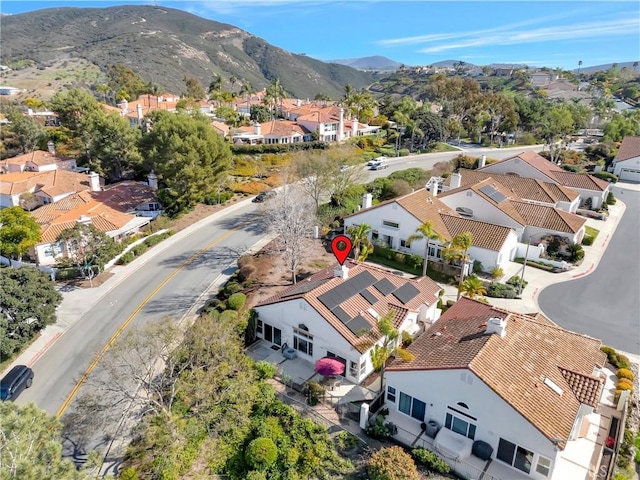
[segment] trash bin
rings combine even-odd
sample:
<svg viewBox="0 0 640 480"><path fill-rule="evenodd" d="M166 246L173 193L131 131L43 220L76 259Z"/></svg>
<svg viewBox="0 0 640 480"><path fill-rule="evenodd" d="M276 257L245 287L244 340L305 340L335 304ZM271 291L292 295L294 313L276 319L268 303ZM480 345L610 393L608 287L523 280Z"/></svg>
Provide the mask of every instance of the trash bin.
<svg viewBox="0 0 640 480"><path fill-rule="evenodd" d="M427 424L425 434L430 438L435 438L439 429L439 426L437 422L433 420L431 420L427 422Z"/></svg>

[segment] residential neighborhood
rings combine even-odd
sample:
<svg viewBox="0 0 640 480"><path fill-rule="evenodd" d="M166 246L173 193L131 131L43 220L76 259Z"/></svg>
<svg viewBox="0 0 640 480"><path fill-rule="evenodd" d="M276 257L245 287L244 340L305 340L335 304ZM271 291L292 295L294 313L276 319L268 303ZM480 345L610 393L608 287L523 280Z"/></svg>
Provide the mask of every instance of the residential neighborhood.
<svg viewBox="0 0 640 480"><path fill-rule="evenodd" d="M2 41L13 45L1 54L0 251L0 478L53 480L161 478L443 480L637 480L640 462L640 115L640 73L635 62L577 69L504 62L474 65L461 60L361 69L282 50L239 28L157 4L27 11L3 22ZM35 41L15 33L25 17L49 34L74 25L80 43L86 24L110 37L73 51L50 38L46 56ZM162 74L148 68L149 41Z"/></svg>

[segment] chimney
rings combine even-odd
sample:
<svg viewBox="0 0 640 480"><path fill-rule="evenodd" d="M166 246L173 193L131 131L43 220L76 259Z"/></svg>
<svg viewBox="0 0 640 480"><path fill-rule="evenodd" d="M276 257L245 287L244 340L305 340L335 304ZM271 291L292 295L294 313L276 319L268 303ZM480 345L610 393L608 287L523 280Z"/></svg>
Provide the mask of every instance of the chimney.
<svg viewBox="0 0 640 480"><path fill-rule="evenodd" d="M55 145L53 141L48 141L47 144L49 154L54 155L55 155Z"/></svg>
<svg viewBox="0 0 640 480"><path fill-rule="evenodd" d="M372 194L370 193L364 193L362 197L362 207L363 209L370 208L372 205Z"/></svg>
<svg viewBox="0 0 640 480"><path fill-rule="evenodd" d="M137 116L139 126L141 123L142 125L143 113L142 104L138 103L137 106Z"/></svg>
<svg viewBox="0 0 640 480"><path fill-rule="evenodd" d="M340 107L339 112L339 116L338 137L338 141L342 141L345 137L344 132L344 109Z"/></svg>
<svg viewBox="0 0 640 480"><path fill-rule="evenodd" d="M157 178L156 174L152 171L147 177L149 187L155 190L157 190L158 186Z"/></svg>
<svg viewBox="0 0 640 480"><path fill-rule="evenodd" d="M126 99L122 99L124 100L121 100L120 105L122 112L123 115L126 115L128 112L128 102Z"/></svg>
<svg viewBox="0 0 640 480"><path fill-rule="evenodd" d="M78 218L77 223L82 224L91 224L92 222L92 221L91 217L84 215L82 215Z"/></svg>
<svg viewBox="0 0 640 480"><path fill-rule="evenodd" d="M453 173L451 174L450 187L452 189L459 188L461 185L461 174L457 173Z"/></svg>
<svg viewBox="0 0 640 480"><path fill-rule="evenodd" d="M354 118L353 120L352 118L352 137L355 138L357 137L358 127L358 120Z"/></svg>
<svg viewBox="0 0 640 480"><path fill-rule="evenodd" d="M483 168L486 164L486 155L483 154L480 158L479 161L478 165L478 169L479 169Z"/></svg>
<svg viewBox="0 0 640 480"><path fill-rule="evenodd" d="M342 280L347 280L348 276L349 268L344 265L339 265L334 268L334 277L338 277L344 279Z"/></svg>
<svg viewBox="0 0 640 480"><path fill-rule="evenodd" d="M439 186L438 182L434 180L434 181L431 182L430 189L429 189L431 194L435 197L438 195L438 190Z"/></svg>
<svg viewBox="0 0 640 480"><path fill-rule="evenodd" d="M507 323L506 319L503 319L495 317L491 317L487 322L487 326L485 332L486 335L497 334L503 339L506 335L506 327Z"/></svg>
<svg viewBox="0 0 640 480"><path fill-rule="evenodd" d="M254 134L257 135L261 135L261 124L257 122L254 125Z"/></svg>
<svg viewBox="0 0 640 480"><path fill-rule="evenodd" d="M99 175L95 172L91 171L88 175L91 189L91 191L96 192L101 190L100 183Z"/></svg>
<svg viewBox="0 0 640 480"><path fill-rule="evenodd" d="M303 102L299 99L297 99L297 107L301 107L302 103Z"/></svg>

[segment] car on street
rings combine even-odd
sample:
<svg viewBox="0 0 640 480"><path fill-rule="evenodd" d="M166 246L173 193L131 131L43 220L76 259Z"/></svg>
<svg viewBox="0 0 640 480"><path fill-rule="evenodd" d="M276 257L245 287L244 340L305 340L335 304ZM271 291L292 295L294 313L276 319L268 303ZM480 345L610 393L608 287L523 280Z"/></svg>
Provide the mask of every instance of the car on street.
<svg viewBox="0 0 640 480"><path fill-rule="evenodd" d="M267 191L263 192L260 192L253 200L254 203L262 203L276 195L277 194L273 191Z"/></svg>
<svg viewBox="0 0 640 480"><path fill-rule="evenodd" d="M5 401L15 400L24 389L31 387L34 377L34 373L32 369L24 365L16 365L4 376L0 382L0 400Z"/></svg>
<svg viewBox="0 0 640 480"><path fill-rule="evenodd" d="M389 163L386 161L381 161L377 163L372 165L370 169L373 170L379 170L384 169L389 167Z"/></svg>
<svg viewBox="0 0 640 480"><path fill-rule="evenodd" d="M368 166L372 166L386 160L387 157L383 156L381 156L373 159L368 162L367 163Z"/></svg>

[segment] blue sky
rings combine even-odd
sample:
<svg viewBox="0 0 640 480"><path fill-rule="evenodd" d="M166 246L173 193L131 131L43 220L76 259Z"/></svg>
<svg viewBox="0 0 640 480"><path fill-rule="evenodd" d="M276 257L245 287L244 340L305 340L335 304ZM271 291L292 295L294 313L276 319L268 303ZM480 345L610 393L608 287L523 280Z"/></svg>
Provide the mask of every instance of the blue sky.
<svg viewBox="0 0 640 480"><path fill-rule="evenodd" d="M575 69L580 59L585 66L640 60L640 1L599 1L579 0L567 2L545 1L440 1L350 0L345 2L318 0L228 0L172 1L157 0L157 5L184 10L202 17L236 26L290 52L301 53L323 60L381 55L408 65L426 65L450 58L480 65L495 63L525 63L530 65ZM52 0L46 1L2 0L0 12L13 14L45 8L64 6L87 7L102 7L125 4L151 4L153 1L134 1Z"/></svg>

